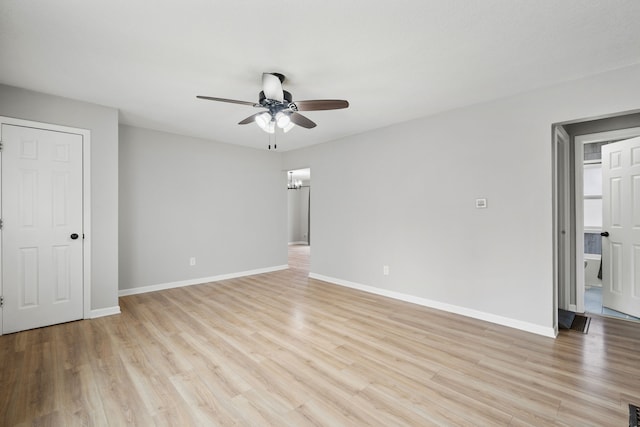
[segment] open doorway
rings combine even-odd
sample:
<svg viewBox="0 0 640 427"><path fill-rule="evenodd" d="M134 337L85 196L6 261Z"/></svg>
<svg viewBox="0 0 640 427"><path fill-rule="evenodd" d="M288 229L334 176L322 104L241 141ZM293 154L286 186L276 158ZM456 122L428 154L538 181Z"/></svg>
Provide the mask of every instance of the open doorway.
<svg viewBox="0 0 640 427"><path fill-rule="evenodd" d="M306 263L310 255L311 243L311 168L287 170L287 223L289 250L289 266L298 262L297 257L307 254ZM291 260L292 254L297 254L296 259Z"/></svg>
<svg viewBox="0 0 640 427"><path fill-rule="evenodd" d="M610 270L610 262L605 253L604 260L602 254L603 238L599 233L605 233L602 222L603 212L607 207L602 195L602 187L601 148L611 143L640 135L640 113L635 112L598 119L574 121L553 125L554 181L554 280L556 284L554 298L557 308L577 312L595 313L609 316L617 314L603 307L601 293L603 288L601 279L598 278L601 266L605 263L605 271ZM620 314L619 317L634 319Z"/></svg>
<svg viewBox="0 0 640 427"><path fill-rule="evenodd" d="M615 304L607 303L607 293L611 289L610 278L602 276L614 268L607 253L611 244L608 239L610 226L611 197L602 197L612 187L603 183L603 173L607 163L603 158L604 146L613 147L617 143L640 135L640 126L632 128L578 135L574 138L576 169L575 184L576 192L576 252L578 259L582 255L584 268L577 269L576 282L577 311L639 321L640 319L620 310ZM632 197L632 192L619 196L625 198ZM618 276L615 271L612 276Z"/></svg>

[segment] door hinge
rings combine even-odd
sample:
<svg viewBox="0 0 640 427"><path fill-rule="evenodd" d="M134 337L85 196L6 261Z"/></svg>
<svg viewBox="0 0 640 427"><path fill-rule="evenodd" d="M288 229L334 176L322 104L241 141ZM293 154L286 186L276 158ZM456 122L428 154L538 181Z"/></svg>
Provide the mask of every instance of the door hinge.
<svg viewBox="0 0 640 427"><path fill-rule="evenodd" d="M4 220L0 219L0 231L2 229L3 225L3 221Z"/></svg>
<svg viewBox="0 0 640 427"><path fill-rule="evenodd" d="M4 297L2 296L0 296L0 308L3 307L4 303Z"/></svg>

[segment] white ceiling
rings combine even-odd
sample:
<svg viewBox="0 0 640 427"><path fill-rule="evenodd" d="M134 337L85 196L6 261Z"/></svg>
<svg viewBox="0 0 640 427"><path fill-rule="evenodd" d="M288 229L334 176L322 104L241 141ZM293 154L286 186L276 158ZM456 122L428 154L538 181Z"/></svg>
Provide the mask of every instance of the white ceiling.
<svg viewBox="0 0 640 427"><path fill-rule="evenodd" d="M288 76L285 85L295 100L334 98L349 100L350 109L303 113L319 125L311 130L299 128L277 136L278 150L287 150L327 141L404 121L577 78L640 62L640 1L634 0L378 0L268 1L162 0L158 1L112 0L102 2L75 0L0 0L0 83L119 108L122 123L264 149L269 136L253 124L240 126L236 123L257 111L253 107L198 100L196 94L257 102L262 72L280 72Z"/></svg>

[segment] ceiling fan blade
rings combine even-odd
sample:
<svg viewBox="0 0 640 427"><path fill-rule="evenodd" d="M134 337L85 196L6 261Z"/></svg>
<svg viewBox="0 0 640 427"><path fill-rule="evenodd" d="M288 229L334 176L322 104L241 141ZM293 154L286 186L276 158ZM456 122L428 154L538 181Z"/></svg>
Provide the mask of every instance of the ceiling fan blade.
<svg viewBox="0 0 640 427"><path fill-rule="evenodd" d="M313 100L295 101L294 103L299 111L307 111L326 110L342 109L350 107L348 101L344 100L337 100L330 99L326 100Z"/></svg>
<svg viewBox="0 0 640 427"><path fill-rule="evenodd" d="M264 113L265 112L258 112L246 118L238 123L240 125L248 124L251 123L255 122L255 120L256 116L257 116Z"/></svg>
<svg viewBox="0 0 640 427"><path fill-rule="evenodd" d="M290 115L291 122L299 126L309 129L316 127L316 123L315 123L306 117L298 113L294 112Z"/></svg>
<svg viewBox="0 0 640 427"><path fill-rule="evenodd" d="M282 82L278 74L271 73L263 73L262 80L263 91L267 99L278 100L276 101L283 102L284 100L284 95L282 87Z"/></svg>
<svg viewBox="0 0 640 427"><path fill-rule="evenodd" d="M231 103L246 105L254 106L257 104L254 102L243 101L221 98L212 97L206 96L197 96L198 99L217 101Z"/></svg>

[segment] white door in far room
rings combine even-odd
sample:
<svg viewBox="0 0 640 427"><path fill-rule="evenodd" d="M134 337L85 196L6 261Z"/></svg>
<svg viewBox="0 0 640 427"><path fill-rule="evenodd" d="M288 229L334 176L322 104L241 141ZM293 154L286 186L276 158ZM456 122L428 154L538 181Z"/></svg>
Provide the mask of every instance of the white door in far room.
<svg viewBox="0 0 640 427"><path fill-rule="evenodd" d="M1 128L2 144L2 242L2 287L4 302L2 310L2 333L8 333L70 321L83 318L83 139L82 135L3 123Z"/></svg>
<svg viewBox="0 0 640 427"><path fill-rule="evenodd" d="M602 147L603 209L603 239L602 243L603 271L603 306L636 317L640 317L640 137L608 144Z"/></svg>

